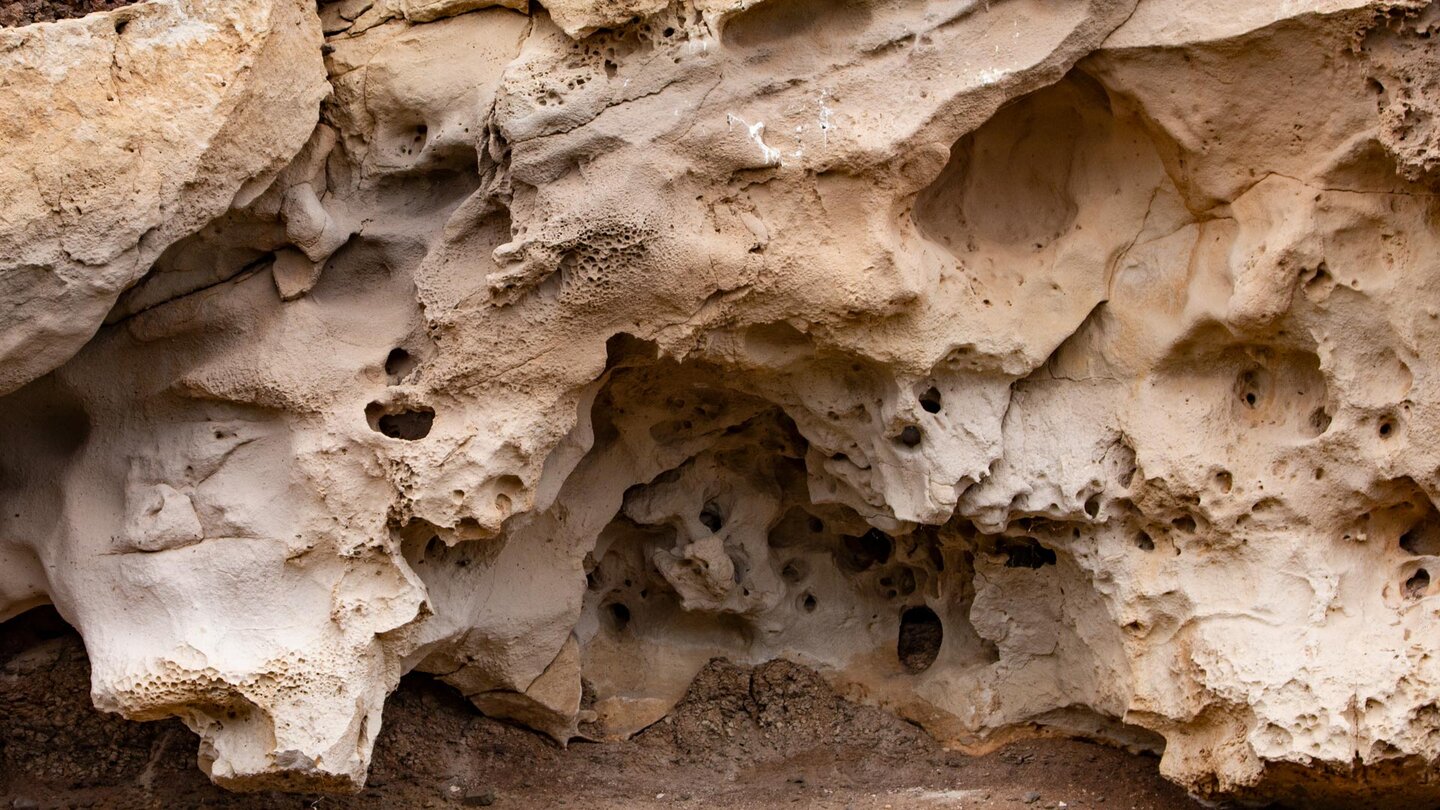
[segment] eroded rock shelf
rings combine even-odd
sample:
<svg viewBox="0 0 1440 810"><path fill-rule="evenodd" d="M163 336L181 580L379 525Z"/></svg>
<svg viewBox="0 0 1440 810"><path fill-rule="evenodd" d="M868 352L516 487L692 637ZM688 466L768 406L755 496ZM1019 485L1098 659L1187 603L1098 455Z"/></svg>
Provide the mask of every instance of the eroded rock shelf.
<svg viewBox="0 0 1440 810"><path fill-rule="evenodd" d="M1440 4L1396 1L994 0L342 0L158 0L0 33L0 620L49 603L84 637L95 706L139 721L178 717L199 737L199 766L224 788L352 792L364 784L386 697L412 669L451 685L484 713L566 740L625 740L667 717L712 658L751 668L782 658L816 669L839 694L910 719L948 748L979 754L1033 733L1072 735L1160 753L1163 775L1204 799L1387 804L1440 800L1440 662L1433 653L1440 612L1440 168Z"/></svg>

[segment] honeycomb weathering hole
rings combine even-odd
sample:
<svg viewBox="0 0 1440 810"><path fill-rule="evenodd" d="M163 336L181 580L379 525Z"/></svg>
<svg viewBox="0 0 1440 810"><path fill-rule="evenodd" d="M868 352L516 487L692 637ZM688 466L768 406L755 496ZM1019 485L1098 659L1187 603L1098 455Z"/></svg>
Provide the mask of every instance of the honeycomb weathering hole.
<svg viewBox="0 0 1440 810"><path fill-rule="evenodd" d="M712 501L706 503L699 514L699 519L702 524L712 532L718 532L723 528L724 522L719 506Z"/></svg>
<svg viewBox="0 0 1440 810"><path fill-rule="evenodd" d="M894 541L890 536L877 529L872 529L860 536L846 536L842 542L846 553L845 562L850 569L856 571L866 570L878 564L882 565L889 562L894 548Z"/></svg>
<svg viewBox="0 0 1440 810"><path fill-rule="evenodd" d="M918 674L928 669L937 658L943 641L943 625L937 614L927 606L918 606L906 609L901 618L897 647L897 653L901 663L910 674Z"/></svg>
<svg viewBox="0 0 1440 810"><path fill-rule="evenodd" d="M1426 569L1420 568L1404 582L1404 592L1406 597L1410 599L1418 599L1424 596L1428 590L1430 585L1430 575Z"/></svg>
<svg viewBox="0 0 1440 810"><path fill-rule="evenodd" d="M389 407L373 401L366 409L367 421L372 429L390 438L408 441L418 440L427 436L432 428L435 416L434 410L426 406L398 407Z"/></svg>
<svg viewBox="0 0 1440 810"><path fill-rule="evenodd" d="M1055 565L1057 561L1056 552L1042 545L1035 538L1026 538L1005 538L999 549L1005 556L1004 567L1038 569L1047 565Z"/></svg>
<svg viewBox="0 0 1440 810"><path fill-rule="evenodd" d="M625 631L629 624L631 619L631 613L628 607L622 603L617 602L609 605L607 611L609 615L611 625L616 632L621 632Z"/></svg>
<svg viewBox="0 0 1440 810"><path fill-rule="evenodd" d="M942 407L942 397L938 389L932 386L919 397L919 401L923 410L932 414L939 413Z"/></svg>
<svg viewBox="0 0 1440 810"><path fill-rule="evenodd" d="M1414 556L1440 556L1440 514L1427 500L1425 513L1400 536L1398 542L1401 549L1408 554Z"/></svg>
<svg viewBox="0 0 1440 810"><path fill-rule="evenodd" d="M385 371L393 383L397 382L402 378L408 375L417 365L415 358L404 348L396 347L388 354L384 366Z"/></svg>

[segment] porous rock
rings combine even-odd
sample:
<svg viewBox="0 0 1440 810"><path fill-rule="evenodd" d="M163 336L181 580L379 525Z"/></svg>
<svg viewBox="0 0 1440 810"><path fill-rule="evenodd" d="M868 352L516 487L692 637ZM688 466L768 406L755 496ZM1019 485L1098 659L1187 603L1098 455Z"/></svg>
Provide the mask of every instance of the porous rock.
<svg viewBox="0 0 1440 810"><path fill-rule="evenodd" d="M667 715L710 659L801 661L846 693L901 713L950 746L980 751L1040 728L1161 751L1164 774L1207 798L1396 804L1440 798L1440 670L1430 649L1440 622L1440 365L1436 4L1329 0L1301 3L1171 0L458 2L218 3L176 0L0 32L1 112L65 97L52 120L0 115L4 326L0 466L0 617L49 601L85 636L96 704L139 720L178 715L201 737L201 767L232 788L353 789L362 784L384 697L406 670L433 672L481 708L565 740L628 737Z"/></svg>

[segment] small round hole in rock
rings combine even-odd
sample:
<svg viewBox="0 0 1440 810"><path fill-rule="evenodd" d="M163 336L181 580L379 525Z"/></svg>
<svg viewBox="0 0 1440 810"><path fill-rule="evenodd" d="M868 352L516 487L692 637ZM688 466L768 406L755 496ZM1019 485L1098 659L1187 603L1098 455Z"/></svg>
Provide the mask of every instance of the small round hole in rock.
<svg viewBox="0 0 1440 810"><path fill-rule="evenodd" d="M622 603L615 602L609 605L607 610L613 629L617 632L622 632L627 628L631 618L631 614L629 608Z"/></svg>
<svg viewBox="0 0 1440 810"><path fill-rule="evenodd" d="M1136 546L1144 551L1153 551L1155 548L1155 543L1148 533L1141 531L1136 538Z"/></svg>
<svg viewBox="0 0 1440 810"><path fill-rule="evenodd" d="M414 358L403 348L396 347L388 354L384 364L385 372L394 382L407 375L414 369L417 364Z"/></svg>
<svg viewBox="0 0 1440 810"><path fill-rule="evenodd" d="M1378 434L1383 439L1391 437L1396 432L1396 423L1392 420L1387 418L1381 421L1378 427Z"/></svg>
<svg viewBox="0 0 1440 810"><path fill-rule="evenodd" d="M1215 483L1222 493L1229 493L1233 487L1233 475L1227 471L1223 470L1215 474Z"/></svg>
<svg viewBox="0 0 1440 810"><path fill-rule="evenodd" d="M850 570L855 571L866 570L877 564L884 564L888 562L893 552L894 544L891 537L877 529L872 529L861 536L844 536L843 543L847 553L843 561Z"/></svg>
<svg viewBox="0 0 1440 810"><path fill-rule="evenodd" d="M805 612L814 612L817 607L817 601L812 594L808 593L804 595L802 602L802 607Z"/></svg>
<svg viewBox="0 0 1440 810"><path fill-rule="evenodd" d="M1259 394L1268 377L1262 369L1251 369L1240 374L1236 381L1236 392L1241 402L1247 407L1253 409L1257 407L1260 399Z"/></svg>
<svg viewBox="0 0 1440 810"><path fill-rule="evenodd" d="M1084 504L1084 512L1091 518L1096 518L1099 513L1101 504L1099 494L1088 497Z"/></svg>
<svg viewBox="0 0 1440 810"><path fill-rule="evenodd" d="M1430 583L1430 577L1426 569L1422 568L1416 571L1410 578L1406 580L1403 587L1406 598L1413 599L1418 599L1425 595L1428 590Z"/></svg>
<svg viewBox="0 0 1440 810"><path fill-rule="evenodd" d="M434 414L433 410L423 409L421 410L410 410L395 414L384 415L378 420L380 432L388 437L410 441L421 439L428 435L433 424Z"/></svg>
<svg viewBox="0 0 1440 810"><path fill-rule="evenodd" d="M723 518L718 505L711 501L703 506L698 518L702 524L713 533L720 531L724 524Z"/></svg>
<svg viewBox="0 0 1440 810"><path fill-rule="evenodd" d="M922 440L922 434L919 428L913 425L906 425L898 436L898 440L904 445L912 448L918 446Z"/></svg>
<svg viewBox="0 0 1440 810"><path fill-rule="evenodd" d="M434 410L427 407L419 406L397 411L388 411L386 407L377 402L372 402L366 409L367 419L372 429L390 438L411 441L421 439L428 435L433 425L435 414Z"/></svg>
<svg viewBox="0 0 1440 810"><path fill-rule="evenodd" d="M943 641L943 626L939 617L927 606L918 606L906 609L901 618L897 647L897 652L901 663L910 674L918 674L928 669L937 658Z"/></svg>
<svg viewBox="0 0 1440 810"><path fill-rule="evenodd" d="M919 401L923 410L932 414L938 413L941 409L941 395L937 388L932 387L919 396Z"/></svg>

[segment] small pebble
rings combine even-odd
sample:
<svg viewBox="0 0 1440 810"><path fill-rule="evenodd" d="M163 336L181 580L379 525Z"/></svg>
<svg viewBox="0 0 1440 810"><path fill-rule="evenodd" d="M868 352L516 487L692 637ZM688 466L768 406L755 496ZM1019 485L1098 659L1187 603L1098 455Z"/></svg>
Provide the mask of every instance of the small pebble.
<svg viewBox="0 0 1440 810"><path fill-rule="evenodd" d="M1025 794L1022 800L1025 804L1030 804L1034 803L1040 799L1041 795L1040 792L1032 791Z"/></svg>

